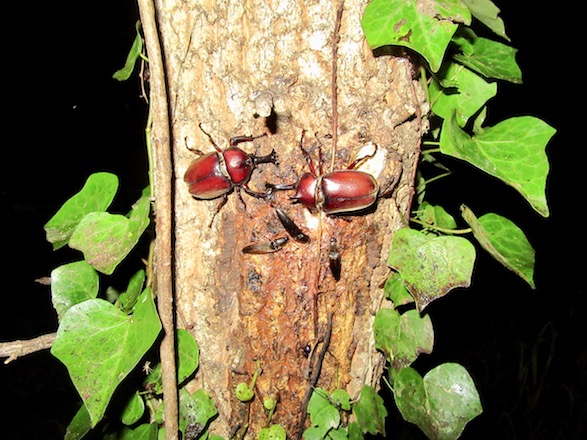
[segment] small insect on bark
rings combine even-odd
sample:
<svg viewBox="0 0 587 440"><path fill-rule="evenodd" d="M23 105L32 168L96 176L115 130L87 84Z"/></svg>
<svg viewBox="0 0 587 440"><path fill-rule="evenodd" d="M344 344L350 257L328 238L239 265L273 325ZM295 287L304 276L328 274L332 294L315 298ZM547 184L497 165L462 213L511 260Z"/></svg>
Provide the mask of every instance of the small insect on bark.
<svg viewBox="0 0 587 440"><path fill-rule="evenodd" d="M271 241L256 243L246 246L242 250L243 253L252 254L267 254L276 252L280 250L289 242L289 238L287 236L283 236Z"/></svg>

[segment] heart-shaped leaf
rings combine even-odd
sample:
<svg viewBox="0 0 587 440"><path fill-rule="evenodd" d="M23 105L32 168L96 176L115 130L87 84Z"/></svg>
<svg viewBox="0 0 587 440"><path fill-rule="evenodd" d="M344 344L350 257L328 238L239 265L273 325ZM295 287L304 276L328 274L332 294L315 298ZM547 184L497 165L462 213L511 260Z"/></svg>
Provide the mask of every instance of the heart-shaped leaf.
<svg viewBox="0 0 587 440"><path fill-rule="evenodd" d="M417 371L409 367L403 369L397 374L394 384L394 398L398 408L404 419L415 424L432 440L454 440L460 436L466 424L482 412L482 408L477 390L473 381L466 369L457 363L445 363L433 369L423 379Z"/></svg>
<svg viewBox="0 0 587 440"><path fill-rule="evenodd" d="M51 292L53 305L57 312L60 320L67 310L71 307L86 300L96 298L99 288L99 277L96 271L85 261L78 261L60 266L51 272Z"/></svg>
<svg viewBox="0 0 587 440"><path fill-rule="evenodd" d="M476 255L474 246L465 238L450 236L438 236L427 235L412 229L404 228L397 231L393 238L388 264L399 272L405 285L415 300L417 308L421 312L430 302L445 295L451 290L458 287L469 287Z"/></svg>
<svg viewBox="0 0 587 440"><path fill-rule="evenodd" d="M137 243L149 223L150 201L148 187L141 198L135 204L128 218L124 216L102 212L93 212L88 214L82 219L72 235L69 244L73 248L83 252L85 260L97 270L108 275L113 273L118 264L124 259Z"/></svg>
<svg viewBox="0 0 587 440"><path fill-rule="evenodd" d="M493 213L488 213L478 219L469 208L464 205L461 208L462 215L473 231L474 236L485 250L504 266L515 273L523 279L533 288L536 288L533 280L535 259L535 251L520 228L508 219Z"/></svg>
<svg viewBox="0 0 587 440"><path fill-rule="evenodd" d="M93 427L101 420L114 392L119 385L135 367L147 351L152 346L161 330L161 326L150 290L146 289L136 304L134 313L129 316L105 300L93 299L82 302L70 308L63 317L51 350L52 354L65 364L70 376L88 411Z"/></svg>

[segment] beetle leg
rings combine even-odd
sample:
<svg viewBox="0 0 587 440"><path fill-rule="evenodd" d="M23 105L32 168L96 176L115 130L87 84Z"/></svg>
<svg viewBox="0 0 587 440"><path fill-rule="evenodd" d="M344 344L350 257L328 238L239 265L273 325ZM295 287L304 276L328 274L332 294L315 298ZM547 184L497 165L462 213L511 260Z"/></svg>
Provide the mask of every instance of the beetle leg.
<svg viewBox="0 0 587 440"><path fill-rule="evenodd" d="M209 133L204 130L202 126L202 123L199 123L199 127L202 132L206 135L211 143L218 152L221 153L222 151L215 142Z"/></svg>
<svg viewBox="0 0 587 440"><path fill-rule="evenodd" d="M222 197L222 199L218 205L214 214L209 224L209 227L211 227L213 223L216 216L224 205L227 203L228 199L228 194L224 194Z"/></svg>
<svg viewBox="0 0 587 440"><path fill-rule="evenodd" d="M269 155L261 156L251 155L252 160L254 165L255 166L261 163L272 163L276 165L277 166L278 165L276 153L274 149L272 149L271 153L267 154Z"/></svg>
<svg viewBox="0 0 587 440"><path fill-rule="evenodd" d="M241 143L248 142L250 142L254 140L268 135L264 132L263 134L255 136L250 136L244 135L232 137L229 141L230 146L233 147Z"/></svg>

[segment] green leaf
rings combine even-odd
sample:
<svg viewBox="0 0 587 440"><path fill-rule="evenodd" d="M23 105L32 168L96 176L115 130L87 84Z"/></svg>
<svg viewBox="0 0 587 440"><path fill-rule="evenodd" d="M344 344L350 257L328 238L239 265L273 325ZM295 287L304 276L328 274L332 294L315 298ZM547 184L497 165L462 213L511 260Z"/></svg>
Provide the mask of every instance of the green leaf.
<svg viewBox="0 0 587 440"><path fill-rule="evenodd" d="M468 7L474 17L485 25L497 35L509 41L510 40L505 33L505 27L502 19L498 17L500 10L491 0L462 0L464 4Z"/></svg>
<svg viewBox="0 0 587 440"><path fill-rule="evenodd" d="M84 404L82 404L73 418L68 425L64 436L64 440L80 440L86 436L90 432L92 428L90 416Z"/></svg>
<svg viewBox="0 0 587 440"><path fill-rule="evenodd" d="M351 400L349 395L346 390L342 389L337 389L331 394L330 398L333 404L334 404L342 410L347 411L351 411Z"/></svg>
<svg viewBox="0 0 587 440"><path fill-rule="evenodd" d="M56 250L67 244L74 230L85 215L92 212L103 212L108 208L113 200L118 188L118 176L108 173L103 172L90 175L83 187L79 192L66 201L54 216L45 224L46 238L53 245L53 249Z"/></svg>
<svg viewBox="0 0 587 440"><path fill-rule="evenodd" d="M452 56L455 60L487 78L507 81L518 84L522 84L522 73L515 59L517 49L499 42L481 37L477 37L471 29L468 28L457 33L452 41L460 47L460 52Z"/></svg>
<svg viewBox="0 0 587 440"><path fill-rule="evenodd" d="M108 302L100 299L87 300L70 308L63 317L51 350L52 354L65 364L70 376L90 415L93 427L101 420L112 396L118 386L136 366L155 341L161 330L161 326L150 290L146 289L136 305L134 314L130 317Z"/></svg>
<svg viewBox="0 0 587 440"><path fill-rule="evenodd" d="M460 128L455 117L444 119L440 139L440 147L443 154L455 157L466 161L516 189L530 204L536 211L545 217L549 215L545 192L546 182L549 169L548 159L545 150L546 145L556 130L537 118L530 116L515 117L503 121L492 127L486 128L480 133L472 137Z"/></svg>
<svg viewBox="0 0 587 440"><path fill-rule="evenodd" d="M351 440L364 440L364 437L361 429L358 423L356 422L352 422L348 424L348 439Z"/></svg>
<svg viewBox="0 0 587 440"><path fill-rule="evenodd" d="M131 75L134 69L136 62L139 58L142 52L143 46L143 40L140 34L140 23L141 22L137 21L136 26L136 35L130 50L127 57L124 67L117 71L113 75L113 79L120 81L124 81L128 79Z"/></svg>
<svg viewBox="0 0 587 440"><path fill-rule="evenodd" d="M197 438L206 428L211 419L215 417L218 412L213 400L205 390L200 389L191 394L184 388L180 390L179 397L180 421L180 430L184 433L189 432L191 436L184 436L187 438Z"/></svg>
<svg viewBox="0 0 587 440"><path fill-rule="evenodd" d="M129 281L126 291L120 294L116 300L116 304L124 311L131 311L135 304L139 296L143 289L143 285L145 281L145 270L139 270L133 275Z"/></svg>
<svg viewBox="0 0 587 440"><path fill-rule="evenodd" d="M53 305L57 312L60 321L67 310L71 307L86 300L96 298L99 290L99 277L96 271L85 261L78 261L60 266L51 272L51 292Z"/></svg>
<svg viewBox="0 0 587 440"><path fill-rule="evenodd" d="M268 428L264 428L260 430L258 437L259 440L286 440L287 436L285 429L280 425L273 424Z"/></svg>
<svg viewBox="0 0 587 440"><path fill-rule="evenodd" d="M131 397L123 409L122 413L121 418L122 423L128 426L132 425L140 420L145 411L145 402L140 394L137 390Z"/></svg>
<svg viewBox="0 0 587 440"><path fill-rule="evenodd" d="M474 246L466 239L461 237L447 236L438 237L427 235L412 229L404 228L397 231L393 238L388 264L399 272L404 283L414 298L419 311L423 310L430 302L445 295L454 288L469 286L476 256Z"/></svg>
<svg viewBox="0 0 587 440"><path fill-rule="evenodd" d="M456 112L460 126L464 126L470 117L474 115L490 99L496 95L497 91L497 84L488 82L484 79L470 70L461 65L450 62L446 62L434 81L432 81L429 87L429 93L432 106L432 111L438 116L445 119L450 117ZM440 85L439 80L452 86L446 90Z"/></svg>
<svg viewBox="0 0 587 440"><path fill-rule="evenodd" d="M428 315L421 317L418 311L414 310L410 310L400 315L396 310L390 309L380 309L375 317L374 326L375 347L383 352L390 361L392 367L397 371L404 367L408 366L416 360L420 353L431 353L433 348L434 340L434 334L431 320Z"/></svg>
<svg viewBox="0 0 587 440"><path fill-rule="evenodd" d="M385 296L393 302L395 307L408 304L414 302L414 299L406 288L398 272L394 272L386 281L384 286L384 290Z"/></svg>
<svg viewBox="0 0 587 440"><path fill-rule="evenodd" d="M451 363L445 363L433 369L422 379L416 371L409 367L402 369L396 377L394 385L394 397L397 406L404 419L415 424L432 440L450 440L457 439L461 434L466 424L482 412L482 408L477 390L474 383L466 369L459 364Z"/></svg>
<svg viewBox="0 0 587 440"><path fill-rule="evenodd" d="M158 436L158 424L143 424L133 428L124 427L116 437L117 440L157 440Z"/></svg>
<svg viewBox="0 0 587 440"><path fill-rule="evenodd" d="M308 411L312 425L314 429L304 432L304 438L311 439L315 435L322 436L318 438L324 438L331 429L336 429L340 424L340 413L338 408L332 404L325 390L317 387L313 392L308 405Z"/></svg>
<svg viewBox="0 0 587 440"><path fill-rule="evenodd" d="M362 26L369 46L373 49L387 45L404 46L414 50L427 60L432 71L436 72L440 68L444 54L459 23L469 24L471 20L470 10L459 0L426 0L422 1L390 0L374 0L366 6L362 21Z"/></svg>
<svg viewBox="0 0 587 440"><path fill-rule="evenodd" d="M108 275L112 274L117 266L135 246L149 223L150 201L149 191L147 187L143 192L143 196L136 202L128 218L124 216L101 212L93 212L86 215L81 221L71 237L69 246L83 252L85 260L97 270Z"/></svg>
<svg viewBox="0 0 587 440"><path fill-rule="evenodd" d="M508 219L493 213L486 214L478 219L469 208L464 205L461 208L463 217L472 229L475 237L486 251L504 266L518 275L534 289L535 285L533 280L535 260L535 251L520 228Z"/></svg>
<svg viewBox="0 0 587 440"><path fill-rule="evenodd" d="M181 384L195 372L199 364L199 348L193 336L186 329L177 329L176 333L177 343L177 348L176 352L177 360L177 368L178 384ZM162 383L161 363L158 363L149 373L145 380L148 388L152 390L154 394L163 394ZM245 383L247 391L249 387Z"/></svg>
<svg viewBox="0 0 587 440"><path fill-rule="evenodd" d="M366 385L362 388L359 399L353 407L353 412L362 431L375 435L379 433L385 437L385 419L388 414L383 401L382 397L378 395L374 388Z"/></svg>
<svg viewBox="0 0 587 440"><path fill-rule="evenodd" d="M417 214L418 218L423 222L427 224L445 229L454 229L458 226L453 216L448 213L442 206L436 205L432 205L424 202L420 208Z"/></svg>

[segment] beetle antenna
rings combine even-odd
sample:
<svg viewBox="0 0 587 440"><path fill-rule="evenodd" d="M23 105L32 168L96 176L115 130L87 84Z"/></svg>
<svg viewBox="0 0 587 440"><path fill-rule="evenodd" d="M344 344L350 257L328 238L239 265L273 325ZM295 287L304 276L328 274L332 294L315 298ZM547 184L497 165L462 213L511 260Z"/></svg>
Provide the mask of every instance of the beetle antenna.
<svg viewBox="0 0 587 440"><path fill-rule="evenodd" d="M344 0L341 0L337 9L334 32L333 37L332 58L331 85L332 103L332 118L331 122L332 140L331 163L330 170L332 173L334 170L335 155L337 150L338 128L338 118L337 79L337 62L338 44L340 37L340 30L343 10Z"/></svg>

